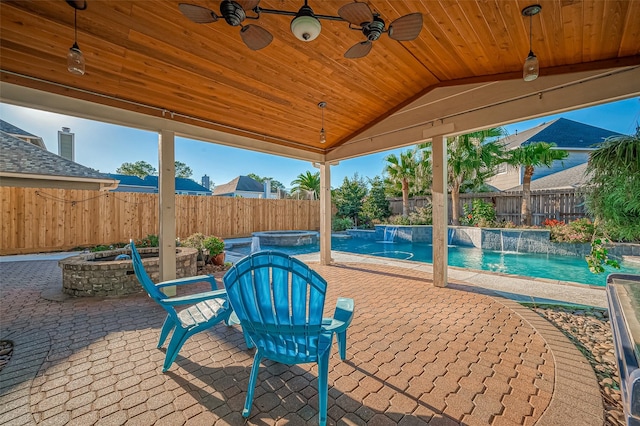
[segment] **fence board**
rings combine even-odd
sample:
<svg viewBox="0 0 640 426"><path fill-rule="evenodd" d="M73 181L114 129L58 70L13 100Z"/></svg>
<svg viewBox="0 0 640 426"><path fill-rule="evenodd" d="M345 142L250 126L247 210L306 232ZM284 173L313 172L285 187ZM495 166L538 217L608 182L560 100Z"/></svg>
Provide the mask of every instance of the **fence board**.
<svg viewBox="0 0 640 426"><path fill-rule="evenodd" d="M548 218L553 218L567 222L587 216L584 204L584 195L579 189L566 189L564 190L554 190L532 191L531 196L532 224L540 225ZM509 221L517 224L521 224L521 192L501 192L498 193L460 194L460 211L462 215L464 205L471 206L474 199L478 199L491 203L495 206L497 221ZM430 204L430 197L414 197L409 200L410 210ZM402 214L402 198L391 198L390 207L393 214ZM451 200L449 196L449 218L451 223Z"/></svg>
<svg viewBox="0 0 640 426"><path fill-rule="evenodd" d="M0 231L0 255L66 250L77 247L126 242L131 238L140 238L159 233L158 195L146 193L109 193L96 191L7 187L0 187ZM298 229L319 230L319 201L303 200L273 200L221 197L176 195L176 235L183 239L196 232L228 238L246 237L257 231Z"/></svg>

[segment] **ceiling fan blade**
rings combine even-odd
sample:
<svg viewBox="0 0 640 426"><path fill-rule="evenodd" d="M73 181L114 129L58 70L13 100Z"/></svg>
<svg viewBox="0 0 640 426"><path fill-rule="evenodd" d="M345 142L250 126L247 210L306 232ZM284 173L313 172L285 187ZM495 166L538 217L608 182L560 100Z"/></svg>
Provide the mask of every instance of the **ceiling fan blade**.
<svg viewBox="0 0 640 426"><path fill-rule="evenodd" d="M338 15L343 19L354 25L362 26L362 24L374 21L373 20L373 15L370 8L366 3L360 3L356 2L354 3L349 3L341 7L338 11Z"/></svg>
<svg viewBox="0 0 640 426"><path fill-rule="evenodd" d="M413 40L418 37L422 29L423 23L423 17L421 13L413 13L401 17L395 20L389 25L388 34L392 39L400 41L406 41Z"/></svg>
<svg viewBox="0 0 640 426"><path fill-rule="evenodd" d="M252 10L256 7L257 7L260 2L260 0L235 0L243 9L245 12L251 10Z"/></svg>
<svg viewBox="0 0 640 426"><path fill-rule="evenodd" d="M350 48L344 55L345 58L350 59L354 59L361 58L367 55L371 51L372 45L371 41L368 40L358 43Z"/></svg>
<svg viewBox="0 0 640 426"><path fill-rule="evenodd" d="M273 37L271 33L265 29L256 25L246 25L248 26L243 26L240 32L241 37L244 42L250 49L255 50L259 50L269 45L273 39Z"/></svg>
<svg viewBox="0 0 640 426"><path fill-rule="evenodd" d="M178 6L183 15L192 21L196 23L210 23L218 21L218 16L211 10L207 8L192 4L180 3Z"/></svg>

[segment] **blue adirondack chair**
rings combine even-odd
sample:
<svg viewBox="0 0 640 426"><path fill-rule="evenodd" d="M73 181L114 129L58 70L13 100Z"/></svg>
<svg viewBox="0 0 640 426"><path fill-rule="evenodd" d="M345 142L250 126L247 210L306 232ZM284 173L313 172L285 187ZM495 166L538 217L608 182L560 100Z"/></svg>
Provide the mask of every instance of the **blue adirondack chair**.
<svg viewBox="0 0 640 426"><path fill-rule="evenodd" d="M175 360L179 351L187 339L194 334L209 328L221 321L225 321L227 325L237 324L226 296L226 291L217 289L216 279L211 275L203 275L166 281L155 284L151 279L144 268L141 257L134 244L132 239L130 245L134 270L137 278L150 297L167 311L167 316L162 327L157 347L161 348L172 329L173 333L167 349L162 372L167 371ZM179 286L198 283L207 281L211 287L211 291L177 297L168 297L160 289L170 286ZM175 307L189 305L178 311Z"/></svg>
<svg viewBox="0 0 640 426"><path fill-rule="evenodd" d="M338 298L334 318L323 318L323 313L327 283L319 274L300 261L285 254L273 251L260 251L243 258L228 271L223 278L229 300L239 320L245 334L257 348L250 376L243 416L248 417L250 413L256 381L261 360L265 358L285 364L318 363L319 424L326 425L329 359L334 333L337 337L340 357L344 360L346 356L346 331L353 318L354 301L348 298Z"/></svg>

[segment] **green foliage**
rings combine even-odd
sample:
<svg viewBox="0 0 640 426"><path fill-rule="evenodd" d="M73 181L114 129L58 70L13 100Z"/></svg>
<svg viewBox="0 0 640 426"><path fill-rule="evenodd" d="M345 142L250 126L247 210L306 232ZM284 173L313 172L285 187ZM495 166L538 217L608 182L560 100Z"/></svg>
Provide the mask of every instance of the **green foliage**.
<svg viewBox="0 0 640 426"><path fill-rule="evenodd" d="M135 242L136 247L158 247L159 245L159 238L157 235L153 234L148 234L145 238L137 240Z"/></svg>
<svg viewBox="0 0 640 426"><path fill-rule="evenodd" d="M313 199L319 199L320 189L320 172L313 173L309 171L307 171L298 175L296 179L291 182L292 188L292 193L295 193L305 195L303 198L308 198L308 194L312 194Z"/></svg>
<svg viewBox="0 0 640 426"><path fill-rule="evenodd" d="M175 177L184 178L190 179L192 177L193 173L192 169L184 163L179 161L175 161Z"/></svg>
<svg viewBox="0 0 640 426"><path fill-rule="evenodd" d="M353 221L349 218L341 218L334 216L332 220L332 230L338 232L353 228Z"/></svg>
<svg viewBox="0 0 640 426"><path fill-rule="evenodd" d="M261 177L255 173L251 173L247 175L247 176L259 182L263 183L267 180L271 181L270 182L271 191L276 191L279 189L284 191L285 187L282 183L277 180L272 178L273 177Z"/></svg>
<svg viewBox="0 0 640 426"><path fill-rule="evenodd" d="M587 173L590 178L587 188L586 205L589 212L601 223L603 228L612 239L628 241L640 241L640 127L637 127L635 135L625 136L618 136L609 138L597 149L590 154Z"/></svg>
<svg viewBox="0 0 640 426"><path fill-rule="evenodd" d="M342 186L334 191L334 200L337 210L337 216L351 218L356 226L360 223L364 198L367 196L368 192L367 186L363 179L359 177L356 172L351 180L347 177L344 178Z"/></svg>
<svg viewBox="0 0 640 426"><path fill-rule="evenodd" d="M147 176L151 175L152 176L157 174L157 170L150 164L144 161L138 161L134 163L124 162L120 167L116 169L116 173L126 175L132 176L136 176L143 179Z"/></svg>
<svg viewBox="0 0 640 426"><path fill-rule="evenodd" d="M392 215L394 216L389 217L388 222L393 225L411 225L410 221L409 216L405 217L401 215Z"/></svg>
<svg viewBox="0 0 640 426"><path fill-rule="evenodd" d="M428 205L423 207L416 207L415 210L410 213L408 218L409 224L414 225L432 225L433 221L432 206Z"/></svg>
<svg viewBox="0 0 640 426"><path fill-rule="evenodd" d="M582 243L591 241L596 231L594 224L588 218L582 218L566 224L564 222L551 219L548 219L543 222L543 226L549 229L550 233L550 241L557 242Z"/></svg>
<svg viewBox="0 0 640 426"><path fill-rule="evenodd" d="M224 251L224 242L221 238L214 236L210 236L203 239L203 244L204 248L208 251L209 256L214 257Z"/></svg>
<svg viewBox="0 0 640 426"><path fill-rule="evenodd" d="M403 200L403 216L408 216L409 212L408 200L410 196L416 196L430 194L432 173L430 157L430 149L423 147L417 147L411 150L403 152L398 156L391 154L385 158L387 163L384 170L384 178L385 192L387 196L402 196Z"/></svg>
<svg viewBox="0 0 640 426"><path fill-rule="evenodd" d="M200 254L204 251L204 241L207 237L201 233L194 233L182 241L181 244L183 246L197 249Z"/></svg>
<svg viewBox="0 0 640 426"><path fill-rule="evenodd" d="M591 249L590 254L586 256L586 259L589 269L592 273L597 274L605 272L605 266L608 266L617 269L621 268L619 264L616 260L608 258L608 251L605 246L611 241L604 239L594 239L591 244Z"/></svg>
<svg viewBox="0 0 640 426"><path fill-rule="evenodd" d="M380 177L376 176L375 178L369 180L370 187L369 194L364 201L362 211L364 217L371 221L379 221L384 220L391 215L390 204L385 195L385 188L384 183Z"/></svg>
<svg viewBox="0 0 640 426"><path fill-rule="evenodd" d="M490 202L486 202L480 199L474 199L470 208L468 204L463 205L463 217L459 218L462 225L470 226L489 227L494 226L496 219L496 214L494 205Z"/></svg>

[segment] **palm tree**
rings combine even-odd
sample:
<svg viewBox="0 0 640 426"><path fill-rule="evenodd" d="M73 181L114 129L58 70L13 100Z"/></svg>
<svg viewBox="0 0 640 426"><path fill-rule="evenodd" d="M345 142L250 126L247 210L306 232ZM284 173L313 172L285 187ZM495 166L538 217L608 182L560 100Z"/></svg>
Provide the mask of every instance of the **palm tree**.
<svg viewBox="0 0 640 426"><path fill-rule="evenodd" d="M388 162L384 170L386 174L386 181L391 184L400 184L402 195L402 217L408 217L409 209L409 194L410 184L415 178L419 162L418 157L418 151L414 149L409 151L401 152L399 157L394 154L389 155L384 159Z"/></svg>
<svg viewBox="0 0 640 426"><path fill-rule="evenodd" d="M521 219L524 225L531 225L531 217L530 198L531 194L530 187L532 177L536 167L544 166L550 168L554 161L566 159L569 153L564 150L553 149L556 145L552 143L542 142L536 142L513 149L507 152L506 162L513 166L523 166L524 170L521 209Z"/></svg>
<svg viewBox="0 0 640 426"><path fill-rule="evenodd" d="M309 171L307 171L298 175L296 179L291 182L292 188L292 192L302 193L313 194L313 199L319 199L320 189L320 172L312 173Z"/></svg>
<svg viewBox="0 0 640 426"><path fill-rule="evenodd" d="M447 167L448 183L452 201L452 222L455 226L460 224L459 218L460 214L459 197L461 189L465 186L477 186L483 183L493 172L494 166L502 161L503 147L495 140L487 140L499 138L505 131L501 128L492 128L457 136L447 140ZM430 142L419 146L425 149L431 146Z"/></svg>

